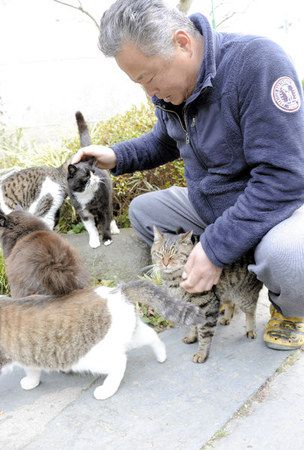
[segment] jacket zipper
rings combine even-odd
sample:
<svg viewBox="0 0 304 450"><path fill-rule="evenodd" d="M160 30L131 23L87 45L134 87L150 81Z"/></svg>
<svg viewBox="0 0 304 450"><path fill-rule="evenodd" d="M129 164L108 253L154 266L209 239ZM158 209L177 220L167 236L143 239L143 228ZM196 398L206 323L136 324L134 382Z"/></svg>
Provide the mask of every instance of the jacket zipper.
<svg viewBox="0 0 304 450"><path fill-rule="evenodd" d="M185 133L185 141L187 145L190 145L196 157L201 163L204 167L206 170L207 168L207 167L205 163L197 153L190 143L190 139L189 134L187 127L186 115L186 111L183 112L185 127L180 117L175 111L169 110L166 109L158 105L156 105L156 107L164 111L164 112L174 114L178 119L182 128ZM193 123L195 124L195 119Z"/></svg>
<svg viewBox="0 0 304 450"><path fill-rule="evenodd" d="M175 111L166 109L158 105L156 105L156 107L164 111L164 112L173 114L177 117L184 132L185 132L186 142L188 145L190 142L189 134L188 132L186 124L186 117L184 112L184 115L185 127L179 115Z"/></svg>

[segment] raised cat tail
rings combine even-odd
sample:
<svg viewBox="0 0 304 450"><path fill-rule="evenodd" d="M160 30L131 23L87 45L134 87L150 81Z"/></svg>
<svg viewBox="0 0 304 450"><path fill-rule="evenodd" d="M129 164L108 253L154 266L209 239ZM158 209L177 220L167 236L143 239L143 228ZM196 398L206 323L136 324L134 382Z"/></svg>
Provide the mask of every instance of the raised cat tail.
<svg viewBox="0 0 304 450"><path fill-rule="evenodd" d="M159 287L148 281L144 280L136 280L124 284L120 286L122 292L130 302L134 303L139 302L155 308L159 314L160 314L168 320L172 321L175 325L197 325L203 323L206 319L200 307L183 301L170 296L165 287Z"/></svg>
<svg viewBox="0 0 304 450"><path fill-rule="evenodd" d="M81 112L77 111L75 114L78 129L80 138L80 143L82 148L83 147L88 146L92 144L91 139L89 132L88 127Z"/></svg>

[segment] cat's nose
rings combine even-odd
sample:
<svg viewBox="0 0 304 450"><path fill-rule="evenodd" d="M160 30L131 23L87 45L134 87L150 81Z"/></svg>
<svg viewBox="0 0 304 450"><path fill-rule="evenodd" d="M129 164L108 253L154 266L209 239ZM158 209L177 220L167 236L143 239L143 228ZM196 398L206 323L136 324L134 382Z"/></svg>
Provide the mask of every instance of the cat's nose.
<svg viewBox="0 0 304 450"><path fill-rule="evenodd" d="M167 267L169 265L170 259L168 257L164 257L163 260L163 265Z"/></svg>

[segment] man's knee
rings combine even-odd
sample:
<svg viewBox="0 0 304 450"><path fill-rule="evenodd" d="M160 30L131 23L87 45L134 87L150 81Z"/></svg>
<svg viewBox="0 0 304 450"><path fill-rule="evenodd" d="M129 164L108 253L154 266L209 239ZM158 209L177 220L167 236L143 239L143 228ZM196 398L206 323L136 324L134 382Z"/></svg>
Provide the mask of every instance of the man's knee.
<svg viewBox="0 0 304 450"><path fill-rule="evenodd" d="M146 193L138 196L134 198L131 202L129 206L129 218L131 223L137 222L141 222L149 217L151 213L151 207L153 211L153 209L152 205L153 201L153 195L152 191L151 193Z"/></svg>
<svg viewBox="0 0 304 450"><path fill-rule="evenodd" d="M272 271L279 275L281 273L291 273L295 274L303 271L304 263L304 237L302 231L299 234L296 229L292 232L283 227L277 226L268 232L257 246L255 252L255 261L257 265L261 265L272 269Z"/></svg>

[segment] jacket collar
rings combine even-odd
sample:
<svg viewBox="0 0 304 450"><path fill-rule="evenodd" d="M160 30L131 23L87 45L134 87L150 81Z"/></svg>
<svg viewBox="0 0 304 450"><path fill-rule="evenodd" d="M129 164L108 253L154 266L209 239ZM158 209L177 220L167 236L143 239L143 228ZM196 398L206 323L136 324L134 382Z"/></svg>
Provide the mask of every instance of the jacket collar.
<svg viewBox="0 0 304 450"><path fill-rule="evenodd" d="M208 87L212 87L212 81L216 74L216 62L219 50L221 35L212 29L206 17L199 13L191 15L189 18L204 37L204 54L201 66L199 72L196 86L192 94L188 98L185 103L186 106L199 96L203 89ZM171 104L158 99L156 96L152 96L152 101L154 104L168 109Z"/></svg>

